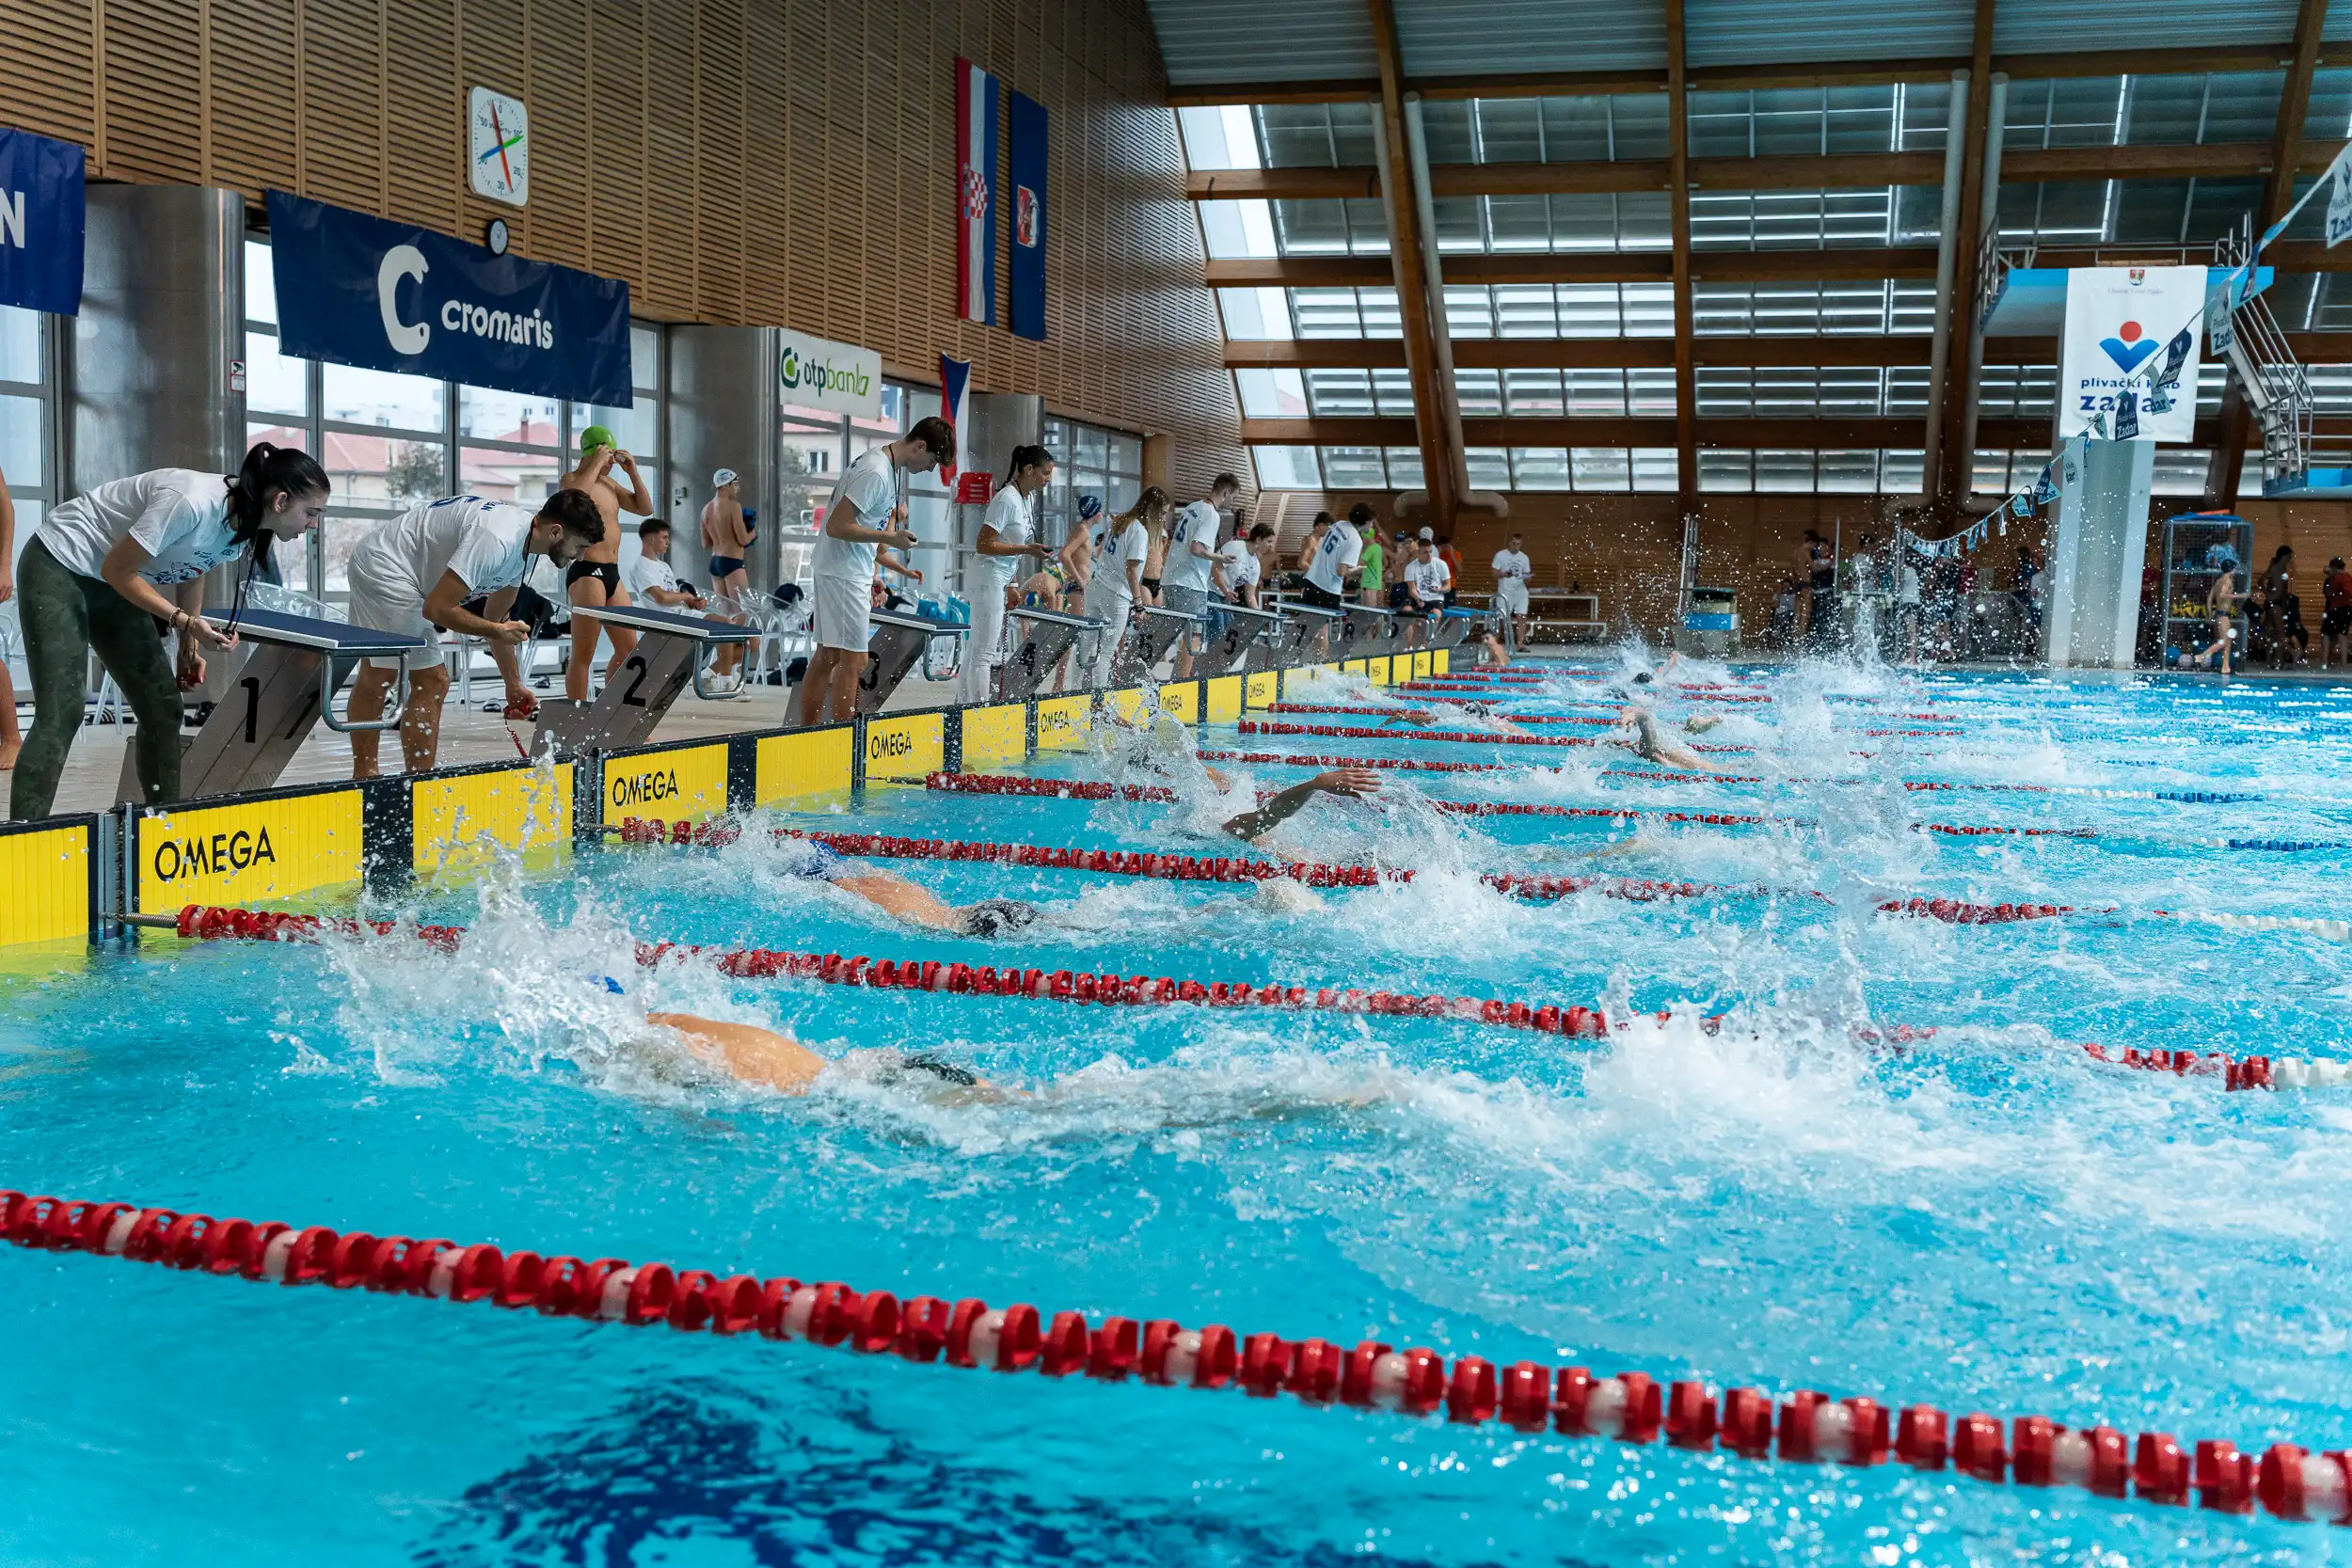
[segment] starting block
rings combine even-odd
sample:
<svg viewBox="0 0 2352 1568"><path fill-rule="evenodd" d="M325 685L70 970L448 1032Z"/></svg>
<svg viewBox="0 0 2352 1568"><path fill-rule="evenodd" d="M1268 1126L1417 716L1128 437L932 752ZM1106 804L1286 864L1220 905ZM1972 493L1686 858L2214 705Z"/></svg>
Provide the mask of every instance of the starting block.
<svg viewBox="0 0 2352 1568"><path fill-rule="evenodd" d="M1195 662L1195 674L1204 679L1239 671L1262 641L1279 633L1284 623L1278 611L1225 603L1212 612L1212 624L1220 616L1224 617L1222 628L1212 630Z"/></svg>
<svg viewBox="0 0 2352 1568"><path fill-rule="evenodd" d="M195 736L183 738L182 793L187 799L272 788L320 720L335 732L393 730L400 725L407 696L407 674L404 662L385 718L371 721L338 721L331 706L335 692L363 658L405 657L424 645L419 638L248 606L239 610L207 609L204 617L250 646L242 669ZM135 748L126 748L118 790L118 801L136 802L145 799L135 772ZM237 650L212 650L209 658L223 658Z"/></svg>
<svg viewBox="0 0 2352 1568"><path fill-rule="evenodd" d="M859 679L857 711L866 718L878 715L901 683L927 656L934 640L942 637L967 638L970 626L935 621L878 609L868 613L871 628L867 660ZM933 678L948 678L952 672Z"/></svg>
<svg viewBox="0 0 2352 1568"><path fill-rule="evenodd" d="M1188 636L1202 623L1200 615L1156 607L1138 607L1131 619L1129 649L1136 660L1136 675L1148 676L1170 652L1179 638Z"/></svg>
<svg viewBox="0 0 2352 1568"><path fill-rule="evenodd" d="M1333 657L1324 652L1327 631L1342 620L1342 612L1294 602L1279 605L1284 623L1274 636L1263 641L1249 654L1248 669L1255 673L1306 660L1311 650L1317 662L1329 662Z"/></svg>
<svg viewBox="0 0 2352 1568"><path fill-rule="evenodd" d="M1345 660L1384 655L1401 643L1404 623L1398 613L1383 607L1350 603L1344 610L1345 641L1334 658Z"/></svg>
<svg viewBox="0 0 2352 1568"><path fill-rule="evenodd" d="M737 688L706 685L711 656L719 646L749 644L759 635L753 627L695 613L633 604L576 609L575 613L640 633L637 647L607 670L604 688L591 702L542 701L532 741L532 755L618 750L644 744L690 681L697 696L715 701Z"/></svg>
<svg viewBox="0 0 2352 1568"><path fill-rule="evenodd" d="M1452 649L1463 643L1474 626L1491 618L1487 614L1454 607L1445 610L1438 624L1436 640L1432 645L1437 650Z"/></svg>
<svg viewBox="0 0 2352 1568"><path fill-rule="evenodd" d="M1036 608L1021 608L1009 610L1008 617L1025 624L1022 641L999 668L997 696L1000 701L1016 702L1037 695L1084 633L1104 628L1100 621Z"/></svg>

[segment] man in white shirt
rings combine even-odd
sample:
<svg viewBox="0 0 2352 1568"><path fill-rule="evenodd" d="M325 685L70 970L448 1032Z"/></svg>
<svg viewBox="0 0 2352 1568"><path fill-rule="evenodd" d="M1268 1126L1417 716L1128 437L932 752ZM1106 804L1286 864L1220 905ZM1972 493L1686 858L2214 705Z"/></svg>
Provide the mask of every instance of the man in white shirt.
<svg viewBox="0 0 2352 1568"><path fill-rule="evenodd" d="M1093 559L1085 598L1089 616L1104 623L1093 664L1092 684L1099 688L1110 686L1116 660L1136 599L1142 594L1141 572L1150 549L1150 532L1140 515L1133 515L1118 531L1108 531Z"/></svg>
<svg viewBox="0 0 2352 1568"><path fill-rule="evenodd" d="M956 445L953 428L940 418L919 420L906 436L865 453L848 467L823 515L822 533L814 550L814 630L816 646L801 687L800 721L803 726L848 721L854 716L858 683L866 661L877 551L884 544L911 549L918 538L906 525L905 477L954 462Z"/></svg>
<svg viewBox="0 0 2352 1568"><path fill-rule="evenodd" d="M1497 583L1495 601L1497 608L1512 618L1514 646L1524 644L1527 633L1526 621L1529 611L1528 587L1532 573L1532 563L1523 547L1523 536L1516 532L1510 536L1506 548L1494 555L1492 565Z"/></svg>
<svg viewBox="0 0 2352 1568"><path fill-rule="evenodd" d="M1261 522L1248 530L1247 537L1237 536L1219 548L1216 569L1226 600L1251 608L1259 608L1259 592L1277 532L1272 525Z"/></svg>
<svg viewBox="0 0 2352 1568"><path fill-rule="evenodd" d="M1908 550L1898 554L1895 574L1895 610L1905 651L1903 656L1906 663L1916 664L1919 657L1921 605L1921 578L1913 556Z"/></svg>
<svg viewBox="0 0 2352 1568"><path fill-rule="evenodd" d="M1423 537L1418 543L1415 557L1404 567L1404 579L1408 591L1408 612L1412 617L1407 626L1407 648L1417 648L1428 642L1428 630L1443 613L1446 594L1452 584L1452 576L1444 561L1437 555L1433 538Z"/></svg>
<svg viewBox="0 0 2352 1568"><path fill-rule="evenodd" d="M1349 574L1357 569L1361 557L1361 539L1354 521L1359 512L1371 515L1371 509L1360 502L1351 513L1349 519L1332 521L1309 565L1301 591L1302 601L1311 607L1333 612L1334 618L1326 624L1324 639L1318 641L1317 657L1328 656L1331 628L1343 624L1337 615L1343 608L1342 595Z"/></svg>
<svg viewBox="0 0 2352 1568"><path fill-rule="evenodd" d="M1215 478L1206 497L1177 510L1172 520L1161 579L1161 603L1167 610L1203 616L1211 594L1222 524L1222 510L1237 499L1241 483L1232 473L1221 473ZM1175 679L1189 679L1192 672L1191 634L1175 644Z"/></svg>
<svg viewBox="0 0 2352 1568"><path fill-rule="evenodd" d="M679 579L668 559L673 541L673 529L665 519L649 517L639 526L640 554L624 567L624 578L631 595L662 608L702 610L707 600Z"/></svg>
<svg viewBox="0 0 2352 1568"><path fill-rule="evenodd" d="M409 694L400 725L404 763L412 774L436 766L439 721L450 681L438 640L442 628L512 647L529 635L525 623L507 618L531 556L548 556L558 568L567 568L602 539L606 523L593 497L568 488L548 496L536 514L519 505L466 495L422 504L372 532L353 552L348 565L351 625L421 638L423 645L399 660L368 659L354 680L348 717L361 721L378 719L400 662L409 670ZM355 779L377 776L379 731L352 731ZM483 616L466 610L463 602L479 594L490 595Z"/></svg>

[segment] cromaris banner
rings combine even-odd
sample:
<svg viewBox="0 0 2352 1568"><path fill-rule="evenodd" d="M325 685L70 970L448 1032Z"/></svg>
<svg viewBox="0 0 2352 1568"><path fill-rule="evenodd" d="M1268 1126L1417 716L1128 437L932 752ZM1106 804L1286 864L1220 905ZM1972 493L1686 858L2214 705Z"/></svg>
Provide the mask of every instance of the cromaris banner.
<svg viewBox="0 0 2352 1568"><path fill-rule="evenodd" d="M82 146L0 127L0 305L66 315L77 315L82 293L85 246L85 154Z"/></svg>
<svg viewBox="0 0 2352 1568"><path fill-rule="evenodd" d="M2194 438L2199 366L2197 347L2201 332L2190 330L2186 355L2167 412L2152 412L2148 396L2169 362L2168 347L2192 324L2201 324L2209 270L2204 266L2074 268L2068 274L2067 309L2058 392L2060 437L2086 433L2101 436L2093 421L2104 413L2107 431L2113 429L2119 410L2119 395L2128 389L2137 395L2137 439L2185 444Z"/></svg>
<svg viewBox="0 0 2352 1568"><path fill-rule="evenodd" d="M881 417L883 376L880 356L874 351L780 327L778 366L779 396L784 404L821 408L869 420Z"/></svg>
<svg viewBox="0 0 2352 1568"><path fill-rule="evenodd" d="M632 401L628 288L625 282L514 256L496 257L484 247L438 233L273 191L268 203L282 354L384 371L419 374L481 388L624 407Z"/></svg>

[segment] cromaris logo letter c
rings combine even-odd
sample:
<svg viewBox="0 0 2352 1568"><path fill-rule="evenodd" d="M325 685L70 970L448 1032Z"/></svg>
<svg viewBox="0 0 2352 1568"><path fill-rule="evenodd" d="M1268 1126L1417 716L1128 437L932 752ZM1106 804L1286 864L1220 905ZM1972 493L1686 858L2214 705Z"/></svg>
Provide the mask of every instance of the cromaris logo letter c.
<svg viewBox="0 0 2352 1568"><path fill-rule="evenodd" d="M407 324L401 320L395 296L401 279L406 278L421 281L428 269L424 256L416 246L403 244L388 250L379 265L377 279L379 311L389 342L395 352L404 355L421 354L430 338L430 326L424 323Z"/></svg>
<svg viewBox="0 0 2352 1568"><path fill-rule="evenodd" d="M2127 373L2134 371L2160 347L2154 339L2144 337L2139 323L2126 320L2121 326L2118 335L2101 340L2101 347L2120 368Z"/></svg>

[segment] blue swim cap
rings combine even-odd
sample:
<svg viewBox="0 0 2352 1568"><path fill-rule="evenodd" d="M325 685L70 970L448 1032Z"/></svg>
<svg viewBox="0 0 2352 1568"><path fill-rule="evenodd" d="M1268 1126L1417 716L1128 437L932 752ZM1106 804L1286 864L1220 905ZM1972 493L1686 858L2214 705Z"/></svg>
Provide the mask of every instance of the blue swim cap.
<svg viewBox="0 0 2352 1568"><path fill-rule="evenodd" d="M600 977L602 984L611 994L621 995L627 994L625 989L621 982L610 975Z"/></svg>
<svg viewBox="0 0 2352 1568"><path fill-rule="evenodd" d="M1101 499L1091 494L1079 496L1077 515L1081 521L1090 521L1101 515L1104 509Z"/></svg>

